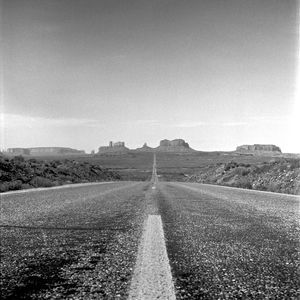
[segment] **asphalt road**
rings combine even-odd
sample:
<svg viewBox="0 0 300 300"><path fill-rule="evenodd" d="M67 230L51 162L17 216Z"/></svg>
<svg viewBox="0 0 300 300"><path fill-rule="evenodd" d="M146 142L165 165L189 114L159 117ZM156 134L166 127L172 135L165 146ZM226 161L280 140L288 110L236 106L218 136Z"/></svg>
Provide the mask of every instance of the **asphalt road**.
<svg viewBox="0 0 300 300"><path fill-rule="evenodd" d="M299 299L300 294L299 269L299 204L300 197L216 186L181 183L159 183L156 196L164 225L167 249L178 299Z"/></svg>
<svg viewBox="0 0 300 300"><path fill-rule="evenodd" d="M165 243L177 299L296 299L300 296L297 269L299 265L299 210L300 196L294 196L207 185L182 183L157 182L156 164L154 160L153 174L151 182L126 182L106 183L19 193L1 195L1 290L3 299L127 299L138 258L139 245L143 235L145 222L149 216L160 216L164 233Z"/></svg>
<svg viewBox="0 0 300 300"><path fill-rule="evenodd" d="M150 184L133 182L118 182L105 184L70 187L63 189L52 189L36 192L30 192L1 195L1 293L2 299L113 299L118 298L123 299L127 297L127 292L134 266L140 236L145 215L145 194Z"/></svg>

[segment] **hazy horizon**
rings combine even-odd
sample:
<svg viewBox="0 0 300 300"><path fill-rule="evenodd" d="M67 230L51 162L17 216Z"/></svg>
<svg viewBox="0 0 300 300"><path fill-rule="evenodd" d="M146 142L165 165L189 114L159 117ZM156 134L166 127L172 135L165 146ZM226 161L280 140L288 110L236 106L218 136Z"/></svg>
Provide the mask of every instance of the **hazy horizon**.
<svg viewBox="0 0 300 300"><path fill-rule="evenodd" d="M160 140L181 138L187 141L192 148L204 151L233 150L240 144L276 144L283 152L300 153L300 141L297 137L300 126L299 63L299 2L295 0L278 1L274 0L194 0L190 1L168 0L51 0L0 0L1 50L0 61L1 71L1 148L57 146L76 148L89 152L112 141L124 141L130 149L141 147L145 142L152 147L158 146Z"/></svg>
<svg viewBox="0 0 300 300"><path fill-rule="evenodd" d="M24 147L20 146L16 147L11 147L4 149L0 149L0 151L4 150L5 153L8 149L13 148L29 149L34 148L69 148L77 150L84 150L86 154L91 154L92 151L96 151L94 152L97 153L99 149L97 148L101 147L108 147L110 142L114 143L121 142L125 142L125 147L130 149L128 150L135 150L139 148L142 148L146 143L146 145L154 150L158 147L160 146L160 141L164 140L166 139L162 139L155 145L149 145L149 143L145 142L142 144L136 147L131 147L127 145L126 141L109 141L105 144L101 144L96 148L91 150L86 150L82 148L74 148L70 146L63 145L57 146L48 145L40 146ZM199 149L192 147L190 143L186 140L183 138L178 138L183 140L188 143L190 148L196 151L205 152L222 152L222 151L226 152L235 151L236 147L234 149L224 150L220 149L216 150L207 150ZM282 153L287 153L300 154L300 153L292 152L286 152L282 151ZM282 150L280 146L276 145L274 146L277 146ZM244 146L240 144L236 146ZM258 144L261 145L263 144Z"/></svg>

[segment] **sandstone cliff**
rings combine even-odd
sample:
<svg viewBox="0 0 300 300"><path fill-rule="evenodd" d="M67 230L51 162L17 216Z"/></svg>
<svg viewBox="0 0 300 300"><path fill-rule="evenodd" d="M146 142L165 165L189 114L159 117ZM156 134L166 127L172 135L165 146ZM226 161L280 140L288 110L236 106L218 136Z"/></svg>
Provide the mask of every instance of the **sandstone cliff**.
<svg viewBox="0 0 300 300"><path fill-rule="evenodd" d="M156 148L155 147L156 151L167 152L179 152L177 153L185 152L189 152L196 151L189 147L189 144L187 143L182 139L169 140L165 139L160 141L160 145Z"/></svg>
<svg viewBox="0 0 300 300"><path fill-rule="evenodd" d="M281 150L278 146L269 144L255 144L253 145L243 145L239 146L236 148L236 152L241 153L247 153L255 155L262 155L267 154L276 155L281 154Z"/></svg>
<svg viewBox="0 0 300 300"><path fill-rule="evenodd" d="M109 146L102 146L98 148L98 153L96 154L107 154L105 153L112 154L121 154L126 153L131 150L130 149L126 147L124 142L118 142L112 143L114 142L109 142Z"/></svg>
<svg viewBox="0 0 300 300"><path fill-rule="evenodd" d="M65 147L33 147L31 148L8 148L6 154L9 155L20 155L43 156L62 155L81 154L85 154L85 150L79 150L71 148Z"/></svg>

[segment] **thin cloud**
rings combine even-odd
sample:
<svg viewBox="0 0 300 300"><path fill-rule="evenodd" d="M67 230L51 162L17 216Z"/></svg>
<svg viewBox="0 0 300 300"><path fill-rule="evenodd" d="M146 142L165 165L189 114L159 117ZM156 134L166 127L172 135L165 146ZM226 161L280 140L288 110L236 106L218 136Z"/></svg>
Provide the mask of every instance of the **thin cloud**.
<svg viewBox="0 0 300 300"><path fill-rule="evenodd" d="M244 121L237 121L215 122L191 122L187 121L179 123L173 124L172 127L183 128L191 128L207 126L214 126L227 127L248 126L254 125L260 123L260 124L264 124L266 123L271 124L286 123L289 119L286 117L251 117L249 118L248 118Z"/></svg>
<svg viewBox="0 0 300 300"><path fill-rule="evenodd" d="M126 122L125 123L125 124L134 125L146 125L155 126L162 125L158 120L152 119L139 119L141 120L137 120Z"/></svg>
<svg viewBox="0 0 300 300"><path fill-rule="evenodd" d="M177 123L179 124L174 124L173 127L184 128L190 128L202 126L207 125L211 124L210 123L202 122L190 122L186 121L188 122Z"/></svg>
<svg viewBox="0 0 300 300"><path fill-rule="evenodd" d="M23 115L2 113L1 116L1 124L5 129L21 127L27 128L40 127L75 127L79 126L92 127L102 127L103 125L97 120L92 119L76 118L51 118L35 117Z"/></svg>
<svg viewBox="0 0 300 300"><path fill-rule="evenodd" d="M220 126L226 126L230 127L239 126L249 125L249 122L223 122L225 123L220 123Z"/></svg>
<svg viewBox="0 0 300 300"><path fill-rule="evenodd" d="M159 123L159 121L154 119L143 119L139 120L136 120L137 123L144 124L155 124Z"/></svg>
<svg viewBox="0 0 300 300"><path fill-rule="evenodd" d="M255 117L251 117L248 119L252 122L267 123L284 123L289 121L290 119L290 117L286 116L258 116L260 117L253 116Z"/></svg>
<svg viewBox="0 0 300 300"><path fill-rule="evenodd" d="M229 126L227 127L234 126L240 126L247 125L250 123L246 122L181 122L183 123L176 124L175 123L173 127L184 128L190 128L208 126Z"/></svg>

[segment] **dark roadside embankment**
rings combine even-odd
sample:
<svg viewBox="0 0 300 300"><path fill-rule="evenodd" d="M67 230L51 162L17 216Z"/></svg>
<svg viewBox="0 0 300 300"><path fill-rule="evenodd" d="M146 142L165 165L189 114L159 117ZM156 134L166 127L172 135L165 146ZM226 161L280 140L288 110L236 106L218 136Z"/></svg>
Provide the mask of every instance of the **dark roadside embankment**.
<svg viewBox="0 0 300 300"><path fill-rule="evenodd" d="M46 161L34 159L25 160L22 156L17 156L11 159L2 157L0 159L0 192L32 188L57 186L65 184L94 182L101 181L120 180L121 176L117 172L109 170L97 165L87 162L80 162L73 160L66 159Z"/></svg>
<svg viewBox="0 0 300 300"><path fill-rule="evenodd" d="M220 163L203 166L197 173L186 176L184 181L212 184L257 190L300 195L300 159L291 159L283 158L257 164L250 164L240 163L233 161L226 163Z"/></svg>

